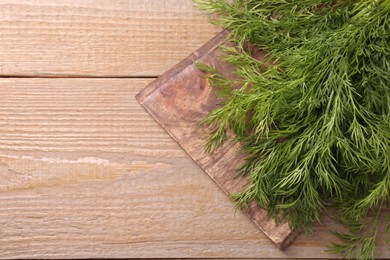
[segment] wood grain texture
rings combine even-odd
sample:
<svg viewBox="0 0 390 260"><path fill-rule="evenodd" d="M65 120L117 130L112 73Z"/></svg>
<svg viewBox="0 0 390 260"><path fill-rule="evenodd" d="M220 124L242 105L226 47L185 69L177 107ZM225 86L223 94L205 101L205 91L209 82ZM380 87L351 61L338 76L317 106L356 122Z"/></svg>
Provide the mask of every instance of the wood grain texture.
<svg viewBox="0 0 390 260"><path fill-rule="evenodd" d="M1 0L0 7L0 75L11 76L86 76L111 77L158 76L185 57L215 35L220 29L209 24L207 14L195 9L191 0L118 0L114 1L102 0L55 0L51 1L43 0Z"/></svg>
<svg viewBox="0 0 390 260"><path fill-rule="evenodd" d="M109 79L23 79L1 78L0 83L0 259L19 258L164 257L179 258L183 257L226 258L232 257L255 258L317 258L330 257L324 251L326 242L331 239L329 230L339 228L326 217L322 226L317 226L313 235L301 235L287 251L282 252L247 218L239 211L235 211L231 201L144 110L133 97L151 81L149 80ZM386 257L384 232L382 230L378 256Z"/></svg>
<svg viewBox="0 0 390 260"><path fill-rule="evenodd" d="M210 110L217 106L217 99L207 81L207 75L199 71L196 67L195 62L213 66L217 71L226 77L232 77L232 68L222 61L223 53L219 48L227 36L227 31L223 31L198 50L149 85L138 94L137 98L141 104L186 151L227 195L244 190L247 182L247 178L237 176L237 169L244 163L245 155L241 153L239 144L227 142L220 148L210 154L206 153L203 148L208 139L209 127L199 125ZM248 216L280 249L284 250L291 244L298 234L290 229L287 222L277 225L273 219L267 219L267 211L252 203L249 207L243 210Z"/></svg>

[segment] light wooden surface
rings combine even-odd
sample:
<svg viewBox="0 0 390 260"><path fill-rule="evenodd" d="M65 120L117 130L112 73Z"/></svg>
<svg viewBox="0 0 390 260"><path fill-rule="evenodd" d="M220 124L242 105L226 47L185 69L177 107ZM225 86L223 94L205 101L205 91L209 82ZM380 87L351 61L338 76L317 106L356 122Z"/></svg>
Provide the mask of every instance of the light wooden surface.
<svg viewBox="0 0 390 260"><path fill-rule="evenodd" d="M66 76L133 77L158 76L207 41L220 30L208 23L207 18L202 12L194 8L191 0L10 0L0 0L0 75L23 76Z"/></svg>
<svg viewBox="0 0 390 260"><path fill-rule="evenodd" d="M207 24L207 17L200 12L192 9L191 0L137 0L119 1L65 0L61 1L25 0L1 0L0 5L0 75L0 143L0 258L43 258L188 257L301 258L326 257L324 244L329 238L329 230L335 226L326 218L323 226L317 227L313 235L301 235L291 248L283 253L239 211L235 212L232 203L212 181L178 146L135 100L134 96L152 80L114 77L157 76L214 36L218 29ZM95 76L104 78L14 78L18 76L62 76ZM379 256L386 257L382 236Z"/></svg>

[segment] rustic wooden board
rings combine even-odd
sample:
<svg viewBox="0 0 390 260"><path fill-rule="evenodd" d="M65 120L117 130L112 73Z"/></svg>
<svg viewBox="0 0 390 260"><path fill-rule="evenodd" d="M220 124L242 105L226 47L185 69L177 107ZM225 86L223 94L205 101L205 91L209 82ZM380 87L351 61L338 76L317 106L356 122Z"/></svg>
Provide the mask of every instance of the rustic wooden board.
<svg viewBox="0 0 390 260"><path fill-rule="evenodd" d="M232 69L226 63L222 62L222 52L220 46L226 36L227 32L223 31L201 48L148 86L138 94L137 98L142 105L185 150L214 181L228 194L243 190L247 182L244 177L237 177L236 170L242 163L245 157L240 152L239 144L228 143L210 155L204 152L203 146L206 142L209 129L198 124L217 103L216 98L204 75L195 67L195 61L214 66L218 71L226 76L231 76ZM290 230L287 223L276 224L274 220L268 218L265 210L252 203L249 208L244 211L257 226L282 250L286 249L296 237L298 232Z"/></svg>
<svg viewBox="0 0 390 260"><path fill-rule="evenodd" d="M117 0L113 1L79 0L17 0L0 0L0 76L56 76L83 77L87 76L106 77L135 77L158 76L192 52L214 36L220 29L210 24L206 13L195 8L192 0Z"/></svg>

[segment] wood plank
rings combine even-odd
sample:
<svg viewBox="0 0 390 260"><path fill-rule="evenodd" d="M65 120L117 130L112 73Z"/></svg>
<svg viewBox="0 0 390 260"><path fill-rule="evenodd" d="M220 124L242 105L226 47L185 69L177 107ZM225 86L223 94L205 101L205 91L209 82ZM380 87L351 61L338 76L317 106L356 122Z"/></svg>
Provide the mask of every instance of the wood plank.
<svg viewBox="0 0 390 260"><path fill-rule="evenodd" d="M215 35L220 29L209 24L207 15L203 12L195 9L191 0L121 0L117 1L73 0L55 0L51 1L43 0L1 0L0 5L0 75L5 76L85 76L114 77L157 76L181 60Z"/></svg>
<svg viewBox="0 0 390 260"><path fill-rule="evenodd" d="M329 229L338 227L326 217L323 225L316 228L313 235L301 235L287 251L282 252L239 211L235 212L230 201L201 169L197 166L136 101L134 96L151 81L147 80L111 79L25 79L1 78L0 83L0 258L73 258L162 257L179 258L183 257L222 258L236 257L251 258L317 258L330 257L324 251L324 242L330 239ZM384 231L379 249L379 256L386 257Z"/></svg>
<svg viewBox="0 0 390 260"><path fill-rule="evenodd" d="M206 153L203 147L207 141L210 130L207 126L200 126L201 121L205 118L208 112L217 106L217 100L215 94L207 81L207 75L199 71L195 66L195 62L211 65L220 73L226 77L231 76L233 68L223 62L223 53L220 48L227 35L227 31L223 31L198 50L149 85L136 96L140 103L183 148L216 183L227 195L244 190L247 183L247 178L237 176L237 169L244 163L245 155L241 153L239 143L226 143L220 148L210 154ZM243 210L248 216L281 250L285 250L293 241L299 233L291 230L286 222L277 224L273 219L268 219L266 210L257 206L255 202Z"/></svg>

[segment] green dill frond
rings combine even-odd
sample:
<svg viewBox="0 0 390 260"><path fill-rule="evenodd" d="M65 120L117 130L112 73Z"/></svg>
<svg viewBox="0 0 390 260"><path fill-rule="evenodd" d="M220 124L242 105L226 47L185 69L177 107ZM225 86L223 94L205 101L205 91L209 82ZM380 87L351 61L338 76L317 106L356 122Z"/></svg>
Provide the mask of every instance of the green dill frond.
<svg viewBox="0 0 390 260"><path fill-rule="evenodd" d="M375 250L376 228L361 230L359 224L364 222L370 211L389 199L390 181L390 0L335 1L331 0L299 0L295 1L275 0L264 1L256 0L196 0L200 7L212 14L216 23L231 30L229 39L234 47L225 48L226 61L234 67L235 79L226 78L213 68L202 65L197 67L209 74L208 80L215 89L221 106L210 112L203 122L212 128L209 141L205 146L206 151L212 151L228 140L226 131L232 131L247 157L245 164L238 170L239 174L248 175L249 181L245 191L232 195L238 204L244 206L253 200L266 209L271 217L286 218L292 228L308 228L320 219L321 212L327 208L335 208L344 223L352 229L346 234L336 234L342 243L332 246L332 252L340 253L349 258L373 259ZM258 61L252 54L253 47L266 52Z"/></svg>

